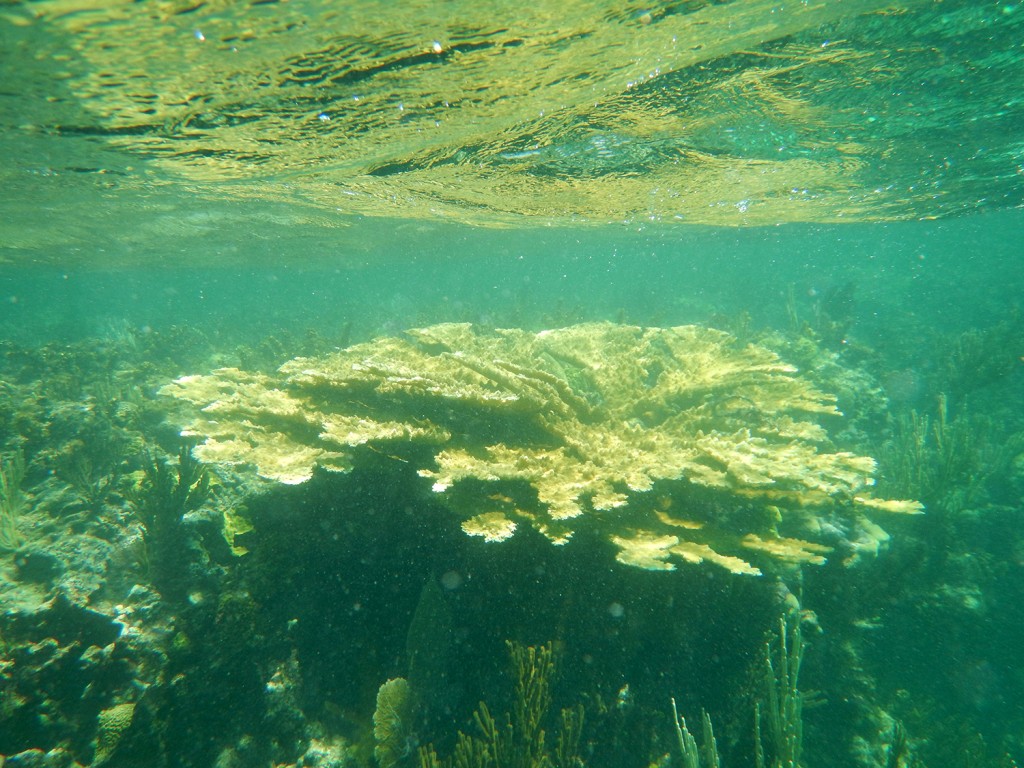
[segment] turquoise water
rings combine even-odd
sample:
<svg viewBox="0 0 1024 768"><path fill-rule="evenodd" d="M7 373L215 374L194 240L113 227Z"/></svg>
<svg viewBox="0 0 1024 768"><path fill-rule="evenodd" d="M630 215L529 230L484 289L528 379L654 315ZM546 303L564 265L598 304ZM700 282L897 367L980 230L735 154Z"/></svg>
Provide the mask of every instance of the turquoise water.
<svg viewBox="0 0 1024 768"><path fill-rule="evenodd" d="M571 7L407 3L106 4L10 3L0 15L0 148L0 613L0 765L620 768L727 766L1018 766L1024 758L1024 354L1019 5L935 4L592 3ZM670 341L675 326L721 345Z"/></svg>
<svg viewBox="0 0 1024 768"><path fill-rule="evenodd" d="M948 332L988 326L1012 311L1021 292L1017 213L1008 213L951 221L839 226L803 224L751 229L715 228L680 229L662 225L554 230L486 231L441 224L403 227L373 222L367 226L381 251L362 250L355 265L345 244L306 243L302 231L296 244L282 236L257 247L253 265L241 264L240 245L221 267L221 252L213 246L206 266L179 267L160 241L144 256L161 267L6 269L1 320L12 338L40 333L64 338L100 334L111 324L125 324L137 330L189 323L234 332L244 337L315 328L328 331L350 322L361 338L413 325L457 321L537 328L582 320L617 319L639 324L674 325L748 313L760 324L777 327L787 322L787 303L808 314L827 291L850 285L855 302L856 337L873 344L901 322Z"/></svg>

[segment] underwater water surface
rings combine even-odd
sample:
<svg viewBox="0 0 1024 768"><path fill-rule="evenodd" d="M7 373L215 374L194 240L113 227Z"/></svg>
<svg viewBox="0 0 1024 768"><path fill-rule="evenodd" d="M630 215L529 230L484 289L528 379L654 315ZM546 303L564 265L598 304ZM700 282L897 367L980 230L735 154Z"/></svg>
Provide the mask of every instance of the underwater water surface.
<svg viewBox="0 0 1024 768"><path fill-rule="evenodd" d="M1012 767L1024 761L1024 191L1023 6L1010 2L537 2L114 2L40 0L0 8L0 673L0 765L415 768Z"/></svg>

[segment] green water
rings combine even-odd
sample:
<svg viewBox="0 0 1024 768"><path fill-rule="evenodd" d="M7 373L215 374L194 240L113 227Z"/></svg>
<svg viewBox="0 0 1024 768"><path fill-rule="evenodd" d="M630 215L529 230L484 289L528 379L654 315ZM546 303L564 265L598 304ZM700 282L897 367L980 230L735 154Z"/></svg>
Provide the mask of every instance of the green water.
<svg viewBox="0 0 1024 768"><path fill-rule="evenodd" d="M0 739L0 765L616 768L713 765L682 753L671 699L700 744L707 711L723 766L1018 766L1024 758L1024 317L1022 6L1014 3L536 3L98 3L55 0L0 8ZM485 401L417 389L434 374L378 358L408 402L328 384L308 390L274 371L300 355L314 371L340 349L447 322L537 332L595 322L666 328L693 324L778 353L796 379L835 397L842 416L813 414L818 451L875 458L875 498L921 501L926 514L859 513L850 491L771 498L783 479L743 484L735 458L701 459L730 479L718 485L668 473L636 488L613 476L628 504L607 510L583 491L571 539L553 544L540 475L473 476L450 498L427 478L449 444L487 453L489 438L586 459L587 441L558 443L567 423L522 399L512 418ZM356 413L448 428L447 444L375 439L333 445L351 460L345 473L310 460L311 480L282 485L255 460L192 465L189 451L216 457L193 409L160 390L176 379L234 367L327 413ZM749 419L749 430L776 428L777 413L742 388L680 398L608 422L580 357L472 362L494 392L516 376L593 408L579 422L617 439L690 408ZM672 571L635 567L609 542L663 512L680 537L749 558L759 577L675 556ZM276 436L319 449L322 425L252 408L245 451ZM797 563L738 543L754 523L780 537L799 536L828 548L826 564ZM506 542L467 535L470 516L498 509L519 527ZM791 650L803 648L799 679L780 677L780 618ZM667 368L646 359L640 403ZM424 343L424 354L473 355Z"/></svg>

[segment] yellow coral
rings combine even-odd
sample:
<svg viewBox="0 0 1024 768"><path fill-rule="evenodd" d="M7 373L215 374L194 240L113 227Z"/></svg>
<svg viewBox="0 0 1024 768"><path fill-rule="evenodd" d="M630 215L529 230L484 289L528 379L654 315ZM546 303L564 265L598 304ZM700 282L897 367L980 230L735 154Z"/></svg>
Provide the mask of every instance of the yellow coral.
<svg viewBox="0 0 1024 768"><path fill-rule="evenodd" d="M500 512L485 512L470 518L462 523L463 531L470 535L483 537L487 541L502 541L512 536L517 528L517 524Z"/></svg>
<svg viewBox="0 0 1024 768"><path fill-rule="evenodd" d="M917 501L911 500L898 500L878 499L869 497L855 496L853 501L862 506L881 511L908 514L921 514L924 510L923 504Z"/></svg>
<svg viewBox="0 0 1024 768"><path fill-rule="evenodd" d="M133 721L136 704L129 702L115 705L100 712L98 718L94 764L100 765L107 761L115 750Z"/></svg>
<svg viewBox="0 0 1024 768"><path fill-rule="evenodd" d="M468 324L441 324L358 345L321 358L300 358L286 363L274 377L223 369L208 376L185 377L164 388L164 393L198 407L184 431L205 437L196 454L205 461L252 465L261 476L284 483L302 483L318 468L345 471L362 445L395 456L407 444L432 446L433 462L416 468L462 517L463 530L492 542L508 538L523 523L560 545L582 525L601 532L617 548L620 562L649 569L672 570L674 561L714 563L740 574L761 572L744 558L752 555L785 564L822 562L829 547L797 537L818 532L817 515L836 512L856 524L862 510L909 512L920 510L916 502L872 499L867 492L873 484L874 459L829 449L820 416L839 417L834 397L820 391L767 348L740 344L727 333L697 326L645 328L607 323L592 323L534 333L516 329L484 331ZM666 513L673 502L685 510L684 519Z"/></svg>
<svg viewBox="0 0 1024 768"><path fill-rule="evenodd" d="M410 688L406 679L400 677L387 680L378 690L373 718L375 747L374 754L379 768L393 768L401 763L402 759L408 755L410 736L409 732L412 703Z"/></svg>

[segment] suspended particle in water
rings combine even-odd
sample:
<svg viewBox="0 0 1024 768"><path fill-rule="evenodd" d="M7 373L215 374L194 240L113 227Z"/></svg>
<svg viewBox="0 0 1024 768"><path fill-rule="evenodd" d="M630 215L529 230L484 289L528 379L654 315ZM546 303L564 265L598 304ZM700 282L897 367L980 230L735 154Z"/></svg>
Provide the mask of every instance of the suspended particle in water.
<svg viewBox="0 0 1024 768"><path fill-rule="evenodd" d="M454 570L450 570L441 575L439 580L443 588L447 590L452 591L460 587L463 582L463 576L458 572Z"/></svg>

